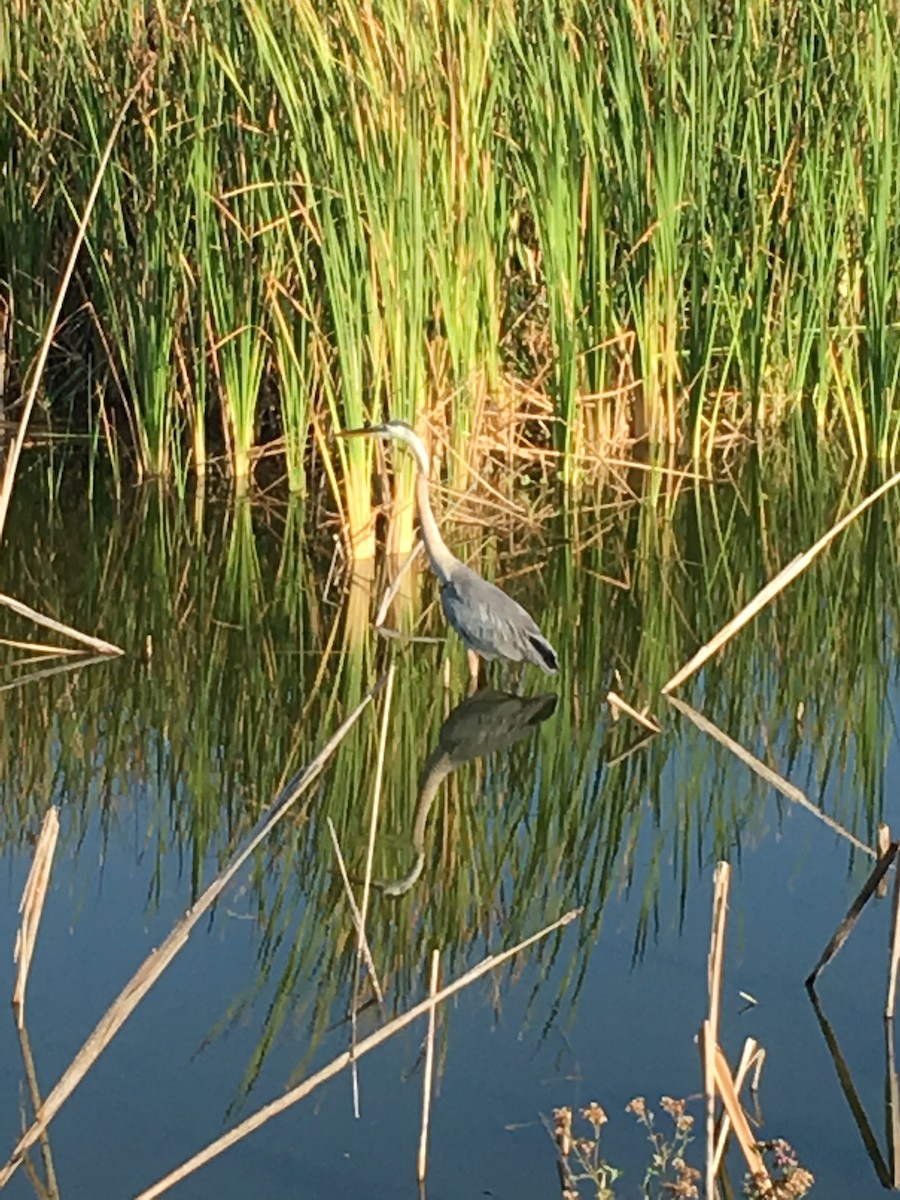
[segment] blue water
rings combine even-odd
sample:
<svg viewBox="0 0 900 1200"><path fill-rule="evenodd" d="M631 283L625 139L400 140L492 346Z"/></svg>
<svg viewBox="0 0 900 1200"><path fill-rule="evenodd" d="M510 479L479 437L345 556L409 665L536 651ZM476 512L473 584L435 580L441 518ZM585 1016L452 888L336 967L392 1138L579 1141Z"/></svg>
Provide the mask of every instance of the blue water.
<svg viewBox="0 0 900 1200"><path fill-rule="evenodd" d="M636 962L633 953L643 877L656 842L645 824L634 856L633 887L618 887L606 905L599 939L589 949L584 983L574 1003L552 1007L577 950L578 927L570 928L545 979L534 967L474 985L450 1003L442 1024L427 1190L429 1200L483 1196L528 1200L559 1195L553 1145L540 1120L556 1107L598 1100L611 1118L603 1133L606 1157L626 1170L618 1195L635 1195L647 1157L642 1135L624 1109L631 1096L693 1095L689 1109L702 1125L701 1078L695 1035L703 1018L713 862L694 862L683 912L670 860L661 864L657 930ZM64 1198L132 1196L260 1105L280 1095L306 1049L304 1021L285 1025L249 1097L240 1100L239 1083L253 1053L273 990L266 986L227 1031L210 1037L256 976L259 937L247 892L238 885L194 931L191 940L52 1124L49 1141ZM747 1035L768 1049L760 1093L765 1137L785 1136L817 1178L815 1197L875 1197L883 1192L842 1093L802 982L863 882L868 865L815 818L762 788L752 817L753 836L734 862L722 1010L722 1043L733 1064ZM187 871L165 873L162 894L153 900L153 866L124 799L105 851L95 818L79 848L69 845L56 862L28 990L27 1017L41 1088L47 1092L130 973L164 937L191 899ZM420 1024L360 1062L361 1116L354 1119L349 1074L335 1079L172 1191L183 1198L307 1196L405 1198L416 1195L415 1164L421 1099ZM822 975L818 989L885 1157L883 1007L891 902L869 904L845 948ZM2 865L0 993L11 995L16 909L28 866L25 854L6 852ZM11 1018L0 1023L0 1129L9 1147L20 1124L21 1061ZM315 1049L313 1068L346 1047L346 1029L337 1029ZM892 748L883 779L890 810L900 789L900 760ZM33 1194L22 1169L6 1190L13 1200ZM666 786L678 792L680 754L673 754ZM668 737L696 744L697 735L676 724ZM745 789L746 767L734 761L734 787ZM750 992L758 1003L747 1011L738 991ZM688 1157L702 1166L700 1137ZM732 1156L732 1180L742 1172Z"/></svg>

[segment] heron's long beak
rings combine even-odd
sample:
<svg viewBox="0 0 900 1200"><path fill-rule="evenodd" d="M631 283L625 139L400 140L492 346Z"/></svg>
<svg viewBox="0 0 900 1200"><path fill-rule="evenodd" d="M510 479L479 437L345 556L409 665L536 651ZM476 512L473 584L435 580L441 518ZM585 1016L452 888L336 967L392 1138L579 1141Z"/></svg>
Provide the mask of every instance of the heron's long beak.
<svg viewBox="0 0 900 1200"><path fill-rule="evenodd" d="M363 427L354 429L336 431L335 437L347 438L363 436L372 436L384 432L384 427L380 425L368 425Z"/></svg>

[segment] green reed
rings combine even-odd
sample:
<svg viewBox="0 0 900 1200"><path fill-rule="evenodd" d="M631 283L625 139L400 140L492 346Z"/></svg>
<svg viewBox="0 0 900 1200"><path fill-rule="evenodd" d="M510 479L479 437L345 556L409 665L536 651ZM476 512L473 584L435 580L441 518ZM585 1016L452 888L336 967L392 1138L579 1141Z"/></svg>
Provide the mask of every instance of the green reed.
<svg viewBox="0 0 900 1200"><path fill-rule="evenodd" d="M703 458L738 427L771 438L787 417L811 434L838 434L856 456L892 457L896 443L896 132L899 126L895 11L885 3L861 12L847 0L726 9L676 0L598 8L585 2L426 6L413 24L405 7L386 0L366 16L342 1L332 11L268 0L117 10L112 19L82 0L59 20L51 5L31 5L6 26L0 52L6 118L0 134L0 283L13 303L12 379L24 377L103 133L138 68L155 67L116 148L46 388L49 419L88 426L128 446L137 475L160 474L180 483L222 453L226 472L246 485L262 450L282 452L292 490L305 490L310 463L322 463L362 555L372 553L371 447L329 444L325 432L388 410L449 433L448 477L458 487L502 439L506 409L519 410L515 437L543 445L551 427L566 479L575 479L581 458L626 435L688 445ZM400 471L393 549L410 542L409 464Z"/></svg>
<svg viewBox="0 0 900 1200"><path fill-rule="evenodd" d="M837 437L856 457L892 458L897 447L897 232L898 158L897 13L883 1L862 11L848 0L726 8L675 0L596 6L585 1L425 5L412 22L405 6L385 0L364 13L342 0L328 10L276 0L119 7L111 17L82 0L60 13L49 3L23 6L0 35L4 117L0 130L0 286L12 309L12 386L28 369L105 131L140 69L153 67L116 146L45 385L46 416L56 425L91 430L114 457L126 449L138 477L158 474L183 486L214 459L241 486L251 483L259 456L281 454L292 491L326 479L362 557L373 553L371 447L330 443L328 432L389 410L431 427L450 447L441 469L461 489L501 451L558 448L563 479L587 481L586 461L632 437L688 448L703 461L739 429L771 443L787 421L813 437ZM391 549L411 541L410 470L399 470Z"/></svg>

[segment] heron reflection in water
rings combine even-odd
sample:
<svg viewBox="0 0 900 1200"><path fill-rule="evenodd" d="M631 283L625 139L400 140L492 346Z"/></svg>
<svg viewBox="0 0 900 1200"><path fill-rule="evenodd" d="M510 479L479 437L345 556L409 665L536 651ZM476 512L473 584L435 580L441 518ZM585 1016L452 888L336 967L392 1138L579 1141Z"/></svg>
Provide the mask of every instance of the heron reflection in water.
<svg viewBox="0 0 900 1200"><path fill-rule="evenodd" d="M421 772L412 839L415 858L412 868L407 875L393 882L376 882L377 886L388 896L400 897L410 890L421 876L425 862L425 834L429 813L443 781L462 764L505 748L533 733L555 710L558 697L552 693L531 697L522 697L486 688L468 697L451 712L440 729L437 744L426 761Z"/></svg>
<svg viewBox="0 0 900 1200"><path fill-rule="evenodd" d="M466 645L473 691L477 685L480 659L502 659L533 664L550 674L556 674L559 665L556 652L527 611L497 586L484 579L452 554L441 535L431 507L428 487L430 463L424 444L409 424L399 419L391 419L382 424L340 432L341 437L373 436L383 440L397 439L411 450L417 462L416 498L421 534L431 566L440 583L440 599L447 619Z"/></svg>

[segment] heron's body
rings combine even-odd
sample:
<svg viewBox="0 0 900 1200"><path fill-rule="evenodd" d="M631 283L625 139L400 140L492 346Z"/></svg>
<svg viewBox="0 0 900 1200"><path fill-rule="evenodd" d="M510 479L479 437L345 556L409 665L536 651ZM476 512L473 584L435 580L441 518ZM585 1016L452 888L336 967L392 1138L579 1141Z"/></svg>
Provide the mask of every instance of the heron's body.
<svg viewBox="0 0 900 1200"><path fill-rule="evenodd" d="M529 613L517 602L495 585L484 579L465 564L458 563L447 581L441 585L440 593L442 606L448 621L471 650L486 661L501 658L516 662L530 663L549 673L558 671L558 660L555 652Z"/></svg>
<svg viewBox="0 0 900 1200"><path fill-rule="evenodd" d="M528 612L497 586L487 581L453 555L444 541L432 512L428 487L429 461L424 445L408 423L390 419L385 424L346 432L345 436L366 434L401 441L409 447L417 461L417 508L423 541L432 567L439 581L442 606L448 621L466 644L474 679L477 674L477 659L506 659L510 661L531 663L549 674L558 671L558 659L555 651Z"/></svg>

